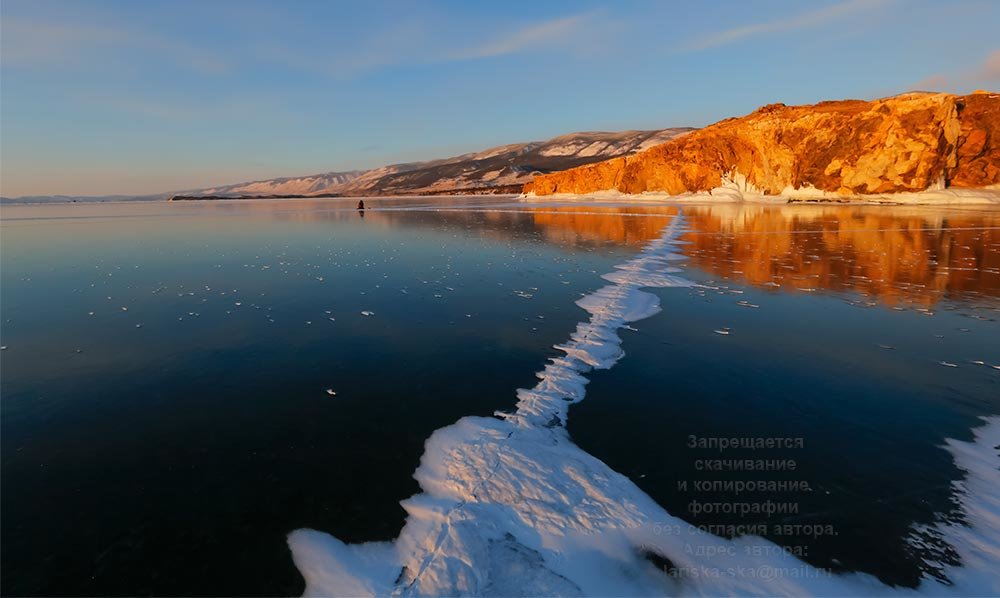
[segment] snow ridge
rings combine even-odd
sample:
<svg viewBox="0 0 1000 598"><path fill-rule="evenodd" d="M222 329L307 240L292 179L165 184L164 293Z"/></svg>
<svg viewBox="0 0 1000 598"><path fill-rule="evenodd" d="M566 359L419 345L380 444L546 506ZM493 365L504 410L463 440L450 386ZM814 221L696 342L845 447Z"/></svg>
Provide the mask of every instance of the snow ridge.
<svg viewBox="0 0 1000 598"><path fill-rule="evenodd" d="M680 215L637 256L603 277L611 283L577 301L591 318L579 324L566 343L557 346L565 355L552 359L538 375L536 387L517 390L518 402L514 413L497 412L496 417L466 417L431 434L415 477L424 492L402 502L409 517L395 542L348 545L324 533L306 529L293 531L287 538L295 564L306 580L305 596L541 595L865 595L893 593L893 589L864 574L835 575L808 565L763 538L745 537L728 540L707 534L670 515L630 481L572 443L564 427L570 405L584 399L587 372L612 367L623 355L618 329L661 311L658 296L640 289L691 286L674 264L685 258L675 251L684 224ZM930 580L911 593L1000 593L1000 582L990 568L996 556L965 562L975 570L965 575L952 575L953 566L944 567L954 586ZM964 526L939 530L946 539L959 538L962 546L997 547L1000 529L997 504L971 501L979 507L966 510L977 533ZM980 476L997 475L995 457L977 443L950 443L948 447L969 475L968 490L995 491L997 480ZM982 437L992 443L1000 430L1000 418L994 419Z"/></svg>

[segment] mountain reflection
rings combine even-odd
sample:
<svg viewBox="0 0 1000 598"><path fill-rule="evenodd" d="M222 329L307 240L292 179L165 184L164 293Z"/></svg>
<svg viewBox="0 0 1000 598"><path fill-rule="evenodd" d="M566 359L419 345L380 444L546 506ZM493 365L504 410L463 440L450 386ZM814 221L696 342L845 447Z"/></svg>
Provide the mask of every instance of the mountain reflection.
<svg viewBox="0 0 1000 598"><path fill-rule="evenodd" d="M912 304L927 307L948 296L961 295L966 299L1000 297L1000 211L985 209L936 209L866 206L752 206L730 204L684 206L682 210L688 228L683 249L693 266L712 275L761 287L809 292L819 290L859 293L885 305ZM622 209L590 207L538 208L532 219L548 239L563 243L591 244L602 240L638 246L654 238L679 210L675 207L628 208L629 214L622 214Z"/></svg>
<svg viewBox="0 0 1000 598"><path fill-rule="evenodd" d="M634 246L641 246L660 236L660 231L671 222L678 212L677 207L577 207L552 209L540 208L533 212L533 222L541 229L548 240L559 243L590 244L605 242Z"/></svg>
<svg viewBox="0 0 1000 598"><path fill-rule="evenodd" d="M276 222L362 226L373 235L399 227L425 230L429 234L452 234L455 226L472 234L500 240L540 238L547 243L584 250L623 245L637 251L681 213L688 229L682 251L690 258L688 264L714 277L766 288L800 292L822 291L860 293L866 302L893 306L908 304L928 307L948 297L995 302L1000 296L1000 209L985 207L938 208L930 207L814 205L695 204L630 206L602 204L574 205L513 202L501 203L485 197L423 200L388 198L367 200L364 221L359 220L355 200L221 201L185 205L155 204L81 205L59 219L75 234L86 233L94 244L125 222L152 216L187 218L189 231L211 230L213 235L243 235L248 227L270 227ZM5 215L6 226L25 225L59 210L59 206L19 206L17 212ZM240 217L238 226L221 228L210 216ZM73 223L88 223L82 229Z"/></svg>

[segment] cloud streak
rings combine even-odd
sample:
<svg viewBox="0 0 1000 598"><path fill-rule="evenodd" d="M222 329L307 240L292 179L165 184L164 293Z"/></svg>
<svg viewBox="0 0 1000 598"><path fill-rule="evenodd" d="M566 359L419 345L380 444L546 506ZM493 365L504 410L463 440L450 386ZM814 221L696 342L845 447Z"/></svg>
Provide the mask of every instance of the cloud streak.
<svg viewBox="0 0 1000 598"><path fill-rule="evenodd" d="M582 34L588 28L591 15L586 13L527 25L502 37L482 45L464 49L451 55L453 60L466 60L495 57L523 52L545 46L562 45L572 41L574 37Z"/></svg>
<svg viewBox="0 0 1000 598"><path fill-rule="evenodd" d="M701 51L739 42L749 38L816 27L853 14L876 9L894 2L896 0L848 0L836 4L784 18L732 28L707 35L685 47L685 51Z"/></svg>
<svg viewBox="0 0 1000 598"><path fill-rule="evenodd" d="M348 79L379 69L398 66L429 65L490 59L534 51L569 52L584 48L595 33L595 21L593 13L582 13L552 19L522 24L484 41L436 35L436 27L419 20L398 22L383 30L370 33L361 43L352 43L339 47L296 48L285 44L265 44L255 49L258 57L300 70L313 72L341 79ZM476 26L468 26L469 31L476 30Z"/></svg>
<svg viewBox="0 0 1000 598"><path fill-rule="evenodd" d="M1000 82L1000 49L999 49L992 52L987 58L979 70L977 74L985 80L994 83Z"/></svg>
<svg viewBox="0 0 1000 598"><path fill-rule="evenodd" d="M929 76L913 85L913 89L920 90L959 90L963 88L967 91L971 88L1000 84L1000 48L991 52L977 67L967 70L949 74L937 73Z"/></svg>
<svg viewBox="0 0 1000 598"><path fill-rule="evenodd" d="M107 15L85 21L55 18L42 14L23 15L3 14L0 60L5 68L32 70L82 69L107 71L113 65L148 64L148 58L171 62L204 75L216 75L259 66L254 59L337 79L350 79L368 72L399 66L428 65L496 58L534 51L541 52L575 51L585 48L587 35L597 35L597 23L593 13L588 12L547 19L509 24L505 29L493 23L442 22L442 16L434 19L422 14L398 18L380 27L369 28L362 36L356 31L342 31L335 35L323 35L314 21L284 23L297 35L288 35L288 29L267 30L237 53L226 49L210 49L199 40L186 40L181 36L134 25L120 24ZM455 30L456 35L439 35L443 26ZM497 33L483 35L483 30Z"/></svg>
<svg viewBox="0 0 1000 598"><path fill-rule="evenodd" d="M149 51L205 74L218 74L227 70L228 64L215 54L164 36L129 29L81 23L66 23L4 15L2 25L2 50L0 60L5 67L22 68L40 67L79 66L95 55L109 52L118 53L125 51Z"/></svg>

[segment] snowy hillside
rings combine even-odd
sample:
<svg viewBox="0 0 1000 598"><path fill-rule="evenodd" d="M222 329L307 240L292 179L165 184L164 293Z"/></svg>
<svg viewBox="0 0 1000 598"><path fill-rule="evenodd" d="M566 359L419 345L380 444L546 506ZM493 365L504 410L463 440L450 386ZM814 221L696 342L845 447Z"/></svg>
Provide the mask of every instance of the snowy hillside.
<svg viewBox="0 0 1000 598"><path fill-rule="evenodd" d="M350 171L346 172L334 172L303 177L289 177L235 184L198 190L192 193L200 195L305 195L328 192L326 190L349 182L362 173L362 171Z"/></svg>
<svg viewBox="0 0 1000 598"><path fill-rule="evenodd" d="M536 174L553 172L618 156L631 154L664 142L693 130L688 127L648 131L600 132L580 132L556 137L547 141L503 145L478 152L438 160L390 165L365 171L333 172L302 177L290 177L234 184L185 192L185 195L204 196L307 195L331 194L350 195L386 195L444 193L455 193L463 190L504 191L527 182Z"/></svg>

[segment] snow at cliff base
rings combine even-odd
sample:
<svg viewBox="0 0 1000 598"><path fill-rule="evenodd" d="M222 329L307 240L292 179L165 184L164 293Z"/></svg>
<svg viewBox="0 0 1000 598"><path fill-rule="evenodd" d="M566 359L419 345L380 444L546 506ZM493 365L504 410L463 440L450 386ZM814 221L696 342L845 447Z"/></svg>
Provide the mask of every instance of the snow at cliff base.
<svg viewBox="0 0 1000 598"><path fill-rule="evenodd" d="M717 203L721 202L772 203L781 204L803 202L890 205L930 205L945 206L968 205L1000 205L1000 184L979 188L945 188L943 184L918 192L905 192L853 195L844 195L809 187L796 188L788 187L776 195L769 195L749 182L744 175L735 172L724 178L718 187L704 192L690 192L673 195L665 192L647 192L639 194L627 194L614 189L584 194L559 193L537 196L532 192L522 195L523 199L534 201L570 200L576 202L588 200L671 203Z"/></svg>

